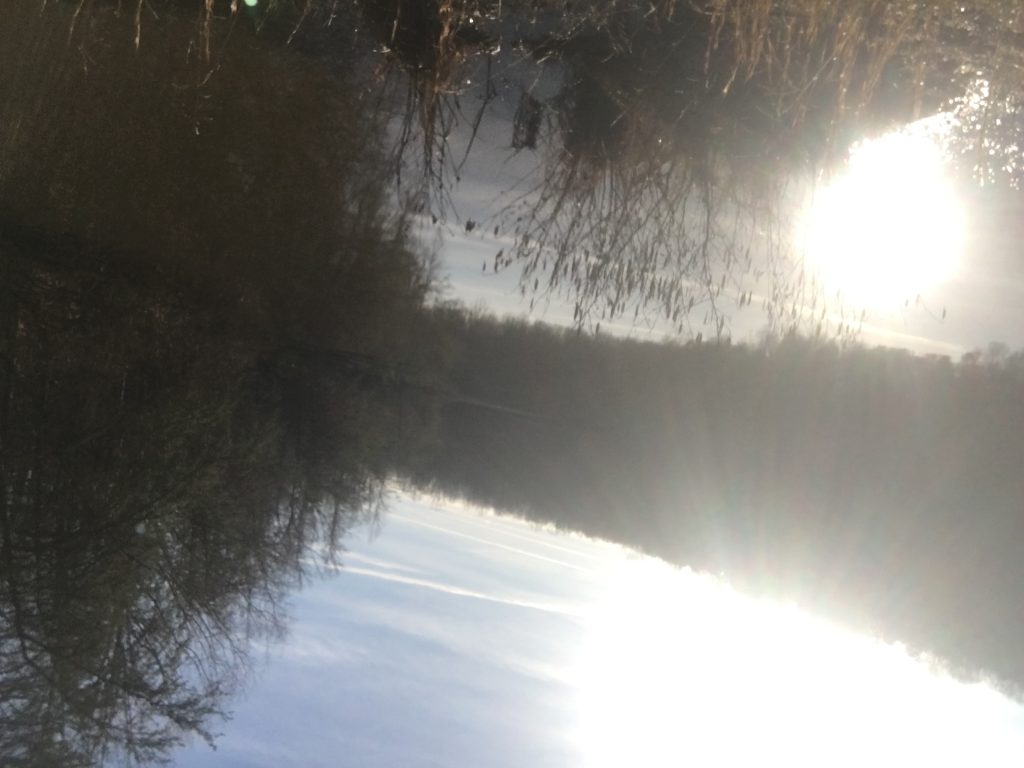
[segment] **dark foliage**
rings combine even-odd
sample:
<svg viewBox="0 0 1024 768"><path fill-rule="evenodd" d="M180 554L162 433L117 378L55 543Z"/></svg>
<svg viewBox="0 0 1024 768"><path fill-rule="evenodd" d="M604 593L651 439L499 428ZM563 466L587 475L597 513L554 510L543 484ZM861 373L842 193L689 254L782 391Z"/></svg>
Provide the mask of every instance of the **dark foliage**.
<svg viewBox="0 0 1024 768"><path fill-rule="evenodd" d="M455 315L449 323L459 354L452 374L456 387L468 397L501 404L516 413L451 402L446 410L442 446L421 478L438 490L545 522L630 544L679 564L724 575L743 589L793 599L857 627L934 653L972 675L979 670L998 675L1014 687L1024 682L1024 657L1019 651L1024 619L1017 602L1024 564L1024 482L1018 469L1024 431L1024 355L969 356L961 363L894 350L848 347L790 336L754 347L720 344L659 345L582 336L539 327Z"/></svg>
<svg viewBox="0 0 1024 768"><path fill-rule="evenodd" d="M0 137L0 175L11 162L11 183L39 182L26 136L69 156L53 165L81 163L74 147L95 147L89 188L104 192L107 173L134 174L139 196L123 203L110 199L109 211L151 202L150 225L201 251L211 242L210 220L229 215L247 219L258 251L289 252L278 221L296 221L306 241L333 234L322 222L324 201L361 195L333 171L334 190L322 174L357 163L361 156L324 152L324 119L339 112L376 115L376 131L390 122L389 181L441 220L451 210L453 189L472 169L473 139L488 109L504 102L512 152L538 148L545 160L535 190L496 215L516 239L497 262L523 270L523 291L557 291L574 299L580 326L611 317L659 317L683 330L695 322L720 335L756 286L768 318L778 329L798 325L816 286L805 283L787 235L792 202L786 186L806 182L843 155L852 141L945 109L961 115L951 146L966 172L985 184L1018 187L1023 43L1019 10L1010 0L957 1L869 0L827 4L813 0L590 0L586 2L494 0L262 0L251 10L226 1L164 0L127 9L113 0L38 5L35 0L16 0L8 14L8 28L19 30L7 53L6 137ZM132 150L145 146L203 168L226 184L182 204L197 188L152 163L137 162ZM59 174L37 196L100 227L103 223ZM157 135L120 118L125 103L139 104L168 127ZM252 153L271 111L283 108L298 121L278 115L272 124L283 140L270 152ZM226 94L250 106L247 120L228 119L216 106ZM314 184L288 187L276 182L284 165L304 169ZM86 145L64 127L73 119L94 130ZM337 88L343 73L358 73L359 88ZM254 189L278 192L258 197L270 207L252 203ZM222 253L219 261L234 280L238 273ZM324 106L313 120L306 107L312 100ZM359 146L364 138L357 130L346 146Z"/></svg>
<svg viewBox="0 0 1024 768"><path fill-rule="evenodd" d="M309 346L281 345L278 334L247 323L218 307L103 270L47 265L46 252L4 239L0 252L3 273L0 306L0 763L13 766L99 765L110 759L134 764L160 761L189 733L212 739L215 722L244 678L250 644L283 628L283 596L300 581L310 559L332 558L349 528L376 517L392 462L411 463L431 411L393 381L387 359ZM104 266L93 253L92 267Z"/></svg>
<svg viewBox="0 0 1024 768"><path fill-rule="evenodd" d="M213 27L216 62L204 58L192 15L161 14L136 52L130 17L101 2L76 17L76 5L19 2L4 10L8 21L0 35L0 97L0 453L0 764L17 766L161 762L190 733L212 739L217 719L243 680L251 643L283 628L282 597L299 581L309 557L331 556L350 526L376 515L391 461L417 449L415 435L430 413L398 396L391 372L399 355L413 369L426 352L411 324L430 287L429 263L411 243L407 212L393 201L377 124L354 110L346 81L305 50L288 51L249 28Z"/></svg>

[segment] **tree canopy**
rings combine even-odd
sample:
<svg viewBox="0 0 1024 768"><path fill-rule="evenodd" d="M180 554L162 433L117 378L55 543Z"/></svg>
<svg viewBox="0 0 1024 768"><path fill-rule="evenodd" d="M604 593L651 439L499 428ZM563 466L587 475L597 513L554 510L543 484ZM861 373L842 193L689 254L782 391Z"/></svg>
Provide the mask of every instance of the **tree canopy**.
<svg viewBox="0 0 1024 768"><path fill-rule="evenodd" d="M1012 353L997 344L960 361L797 336L766 337L761 345L698 342L670 345L579 335L559 329L453 312L443 322L454 350L449 377L465 401L446 404L439 445L410 474L420 485L485 506L630 545L694 570L719 574L743 591L795 601L810 611L934 656L968 679L991 675L1017 694L1024 689L1024 660L1019 641L1024 629L1016 598L1024 573L1020 556L1024 525L1020 512L1024 486L1018 466L1024 440L1024 350ZM504 410L479 408L478 400L502 404Z"/></svg>
<svg viewBox="0 0 1024 768"><path fill-rule="evenodd" d="M291 126L277 114L278 150L243 162L246 132L262 130L270 115L255 111L243 122L225 118L217 103L223 94L304 94L336 109L376 117L390 147L392 178L417 209L442 219L451 212L452 190L473 167L472 137L487 113L508 121L509 152L538 151L543 159L535 188L493 218L512 241L495 256L496 268L521 268L524 290L557 290L574 299L578 323L625 316L659 316L681 328L700 317L722 333L732 312L756 300L778 328L802 319L810 295L787 235L793 188L841 159L851 142L944 110L958 116L948 139L965 172L988 186L1018 187L1024 33L1019 7L1009 0L857 0L840 4L815 0L608 0L521 2L517 0L301 0L261 0L254 7L223 1L167 0L127 8L104 0L48 5L40 16L37 0L19 0L7 15L27 31L21 44L4 46L12 58L8 126L6 169L23 137L46 130L35 94L58 92L63 77L88 83L81 104L144 98L201 135L200 142L252 183L322 173L327 155L310 164L324 138L307 121ZM274 204L279 215L320 220L316 210L335 197L299 184ZM108 116L109 151L94 153L104 164L126 156L131 122ZM39 38L67 45L65 65L54 66ZM164 224L181 228L180 210L168 208ZM140 183L166 170L138 167ZM277 161L308 171L282 173L270 164ZM249 210L251 222L272 221L263 210ZM151 64L144 83L137 77L139 59ZM268 227L259 237L270 245L279 228ZM70 194L58 179L50 196ZM196 201L195 214L220 208ZM352 72L357 85L336 88Z"/></svg>

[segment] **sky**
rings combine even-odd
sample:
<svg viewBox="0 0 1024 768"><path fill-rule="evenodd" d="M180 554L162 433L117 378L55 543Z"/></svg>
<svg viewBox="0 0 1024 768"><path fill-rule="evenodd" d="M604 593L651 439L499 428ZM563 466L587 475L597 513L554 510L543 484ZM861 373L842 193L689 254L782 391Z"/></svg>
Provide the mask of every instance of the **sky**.
<svg viewBox="0 0 1024 768"><path fill-rule="evenodd" d="M323 569L292 597L290 628L286 638L258 651L256 667L245 693L233 703L234 718L222 726L216 752L196 741L175 756L175 765L192 767L463 766L584 768L748 765L827 766L1017 766L1024 751L1024 708L981 683L959 684L928 663L912 660L899 646L887 646L809 617L796 607L742 597L720 583L608 543L571 535L448 502L394 494L381 528L356 533L336 569Z"/></svg>
<svg viewBox="0 0 1024 768"><path fill-rule="evenodd" d="M1005 226L1005 210L983 191L956 184L942 188L943 169L928 166L929 146L882 138L871 152L851 153L851 163L820 183L826 199L834 186L842 218L832 215L821 216L830 235L825 247L831 252L848 252L856 267L855 282L869 290L860 292L856 306L868 309L860 340L867 344L907 348L917 353L947 355L956 360L963 353L1001 341L1013 349L1024 348L1024 265L1017 236ZM540 154L528 151L512 152L509 106L498 103L481 123L469 164L453 193L454 215L433 229L432 238L438 247L449 283L448 296L504 316L526 317L554 324L572 325L572 303L566 295L547 296L530 308L531 293L521 297L516 267L494 274L491 265L498 249L509 251L514 243L507 232L493 233L501 212L535 183ZM921 281L896 280L885 243L924 243L910 269L926 273ZM730 317L730 333L736 341L755 342L767 323L755 304ZM629 317L601 325L607 332L653 340L676 337L676 331L660 323L634 325ZM875 303L873 294L887 288L901 292L899 301ZM903 295L920 294L922 301L904 305ZM461 156L458 134L452 138L455 156ZM482 223L469 233L464 228L467 220ZM893 220L904 225L901 231L893 232ZM957 218L958 233L949 225Z"/></svg>

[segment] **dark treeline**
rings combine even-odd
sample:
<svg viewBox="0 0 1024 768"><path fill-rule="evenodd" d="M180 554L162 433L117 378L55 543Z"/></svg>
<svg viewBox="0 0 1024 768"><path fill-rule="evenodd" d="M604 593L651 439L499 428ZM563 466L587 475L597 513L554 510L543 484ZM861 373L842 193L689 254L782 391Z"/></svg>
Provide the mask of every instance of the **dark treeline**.
<svg viewBox="0 0 1024 768"><path fill-rule="evenodd" d="M64 238L64 261L78 250L80 266L96 269L96 250L103 253L105 269L121 270L220 303L242 304L251 320L285 339L330 343L352 349L368 349L376 343L375 335L407 307L415 307L430 285L430 265L411 238L409 209L392 194L383 116L368 112L360 100L364 84L353 71L358 51L337 43L329 60L285 43L287 29L256 30L253 24L211 25L208 39L198 37L191 13L163 13L147 27L147 45L132 45L133 19L114 3L99 3L76 22L75 3L56 3L42 9L34 0L19 0L11 6L0 50L0 109L0 225L10 238ZM204 39L218 54L214 63L204 58L197 48Z"/></svg>
<svg viewBox="0 0 1024 768"><path fill-rule="evenodd" d="M84 766L159 761L190 732L212 738L216 721L245 677L251 642L276 635L285 625L284 599L312 562L333 557L350 527L376 518L393 465L417 450L434 411L416 392L396 385L395 365L386 357L282 344L278 333L251 324L250 316L108 272L58 266L60 249L24 251L24 242L1 241L0 321L0 763L12 766Z"/></svg>
<svg viewBox="0 0 1024 768"><path fill-rule="evenodd" d="M1018 641L1024 631L1018 588L1024 581L1024 486L1020 458L1024 453L1024 354L967 355L961 364L898 350L852 346L792 336L753 346L699 343L664 345L582 336L545 327L451 313L447 323L456 351L451 375L454 388L470 398L499 403L520 413L511 414L466 403L447 404L441 446L418 479L442 492L631 545L695 569L721 573L742 588L795 599L855 626L939 655L971 672L983 669L1017 683L1024 681L1024 658Z"/></svg>
<svg viewBox="0 0 1024 768"><path fill-rule="evenodd" d="M0 386L0 763L6 766L82 766L160 762L189 734L211 737L245 675L251 644L285 627L284 597L300 581L309 558L331 557L351 526L376 516L392 464L416 448L433 410L395 382L409 371L422 371L419 313L431 285L431 265L410 236L409 212L392 197L379 122L352 109L352 81L247 30L238 30L229 53L222 49L216 78L185 53L196 31L190 17L161 16L144 48L133 49L131 18L108 3L79 19L78 36L68 41L76 4L14 3L0 36Z"/></svg>

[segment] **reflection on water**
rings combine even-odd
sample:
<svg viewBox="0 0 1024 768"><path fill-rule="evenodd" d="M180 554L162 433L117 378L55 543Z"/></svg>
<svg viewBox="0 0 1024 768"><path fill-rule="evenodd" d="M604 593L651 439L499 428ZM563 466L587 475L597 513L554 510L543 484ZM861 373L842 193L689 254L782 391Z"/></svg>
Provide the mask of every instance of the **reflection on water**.
<svg viewBox="0 0 1024 768"><path fill-rule="evenodd" d="M770 72L737 83L730 58L692 78L711 59L688 43L713 29L712 18L687 9L655 30L636 7L620 21L524 11L518 17L402 2L332 5L339 15L293 18L284 3L236 14L229 3L207 2L199 16L172 0L133 18L119 3L12 1L0 38L0 106L0 763L21 767L161 762L187 742L183 765L217 760L206 748L238 706L224 745L246 764L306 763L358 752L368 764L500 762L656 765L674 755L706 763L738 761L766 742L800 760L850 741L857 728L878 728L873 745L959 755L961 733L989 734L995 760L1011 748L990 729L1005 721L1019 739L1018 710L988 690L929 677L898 652L603 544L539 531L515 520L451 515L402 500L389 515L386 490L397 487L444 494L632 546L702 572L724 573L743 592L797 600L817 614L937 653L964 679L990 672L1009 690L1024 682L1018 587L1024 577L1022 357L1003 350L959 364L787 335L758 344L647 345L494 320L441 301L436 259L416 237L429 216L457 218L449 199L462 168L447 139L467 117L450 87L464 66L491 72L508 34L525 70L503 84L518 106L502 118L516 150L544 149L539 189L489 231L512 240L529 282L573 285L578 319L651 307L678 323L699 299L720 299L727 281L715 270L691 272L695 253L736 256L710 222L695 241L678 203L695 195L703 214L714 208L711 150L767 147L769 165L797 140L821 152L823 115L799 128L765 108ZM276 654L249 702L237 699L266 641ZM650 56L618 49L623 33L648 39ZM665 113L683 108L688 117L664 143ZM636 90L668 61L683 74ZM364 525L381 533L378 547L348 541ZM827 71L813 84L849 82L840 71ZM926 722L948 736L921 744ZM482 272L509 264L502 248ZM489 105L495 80L472 98ZM298 623L286 641L291 599Z"/></svg>

